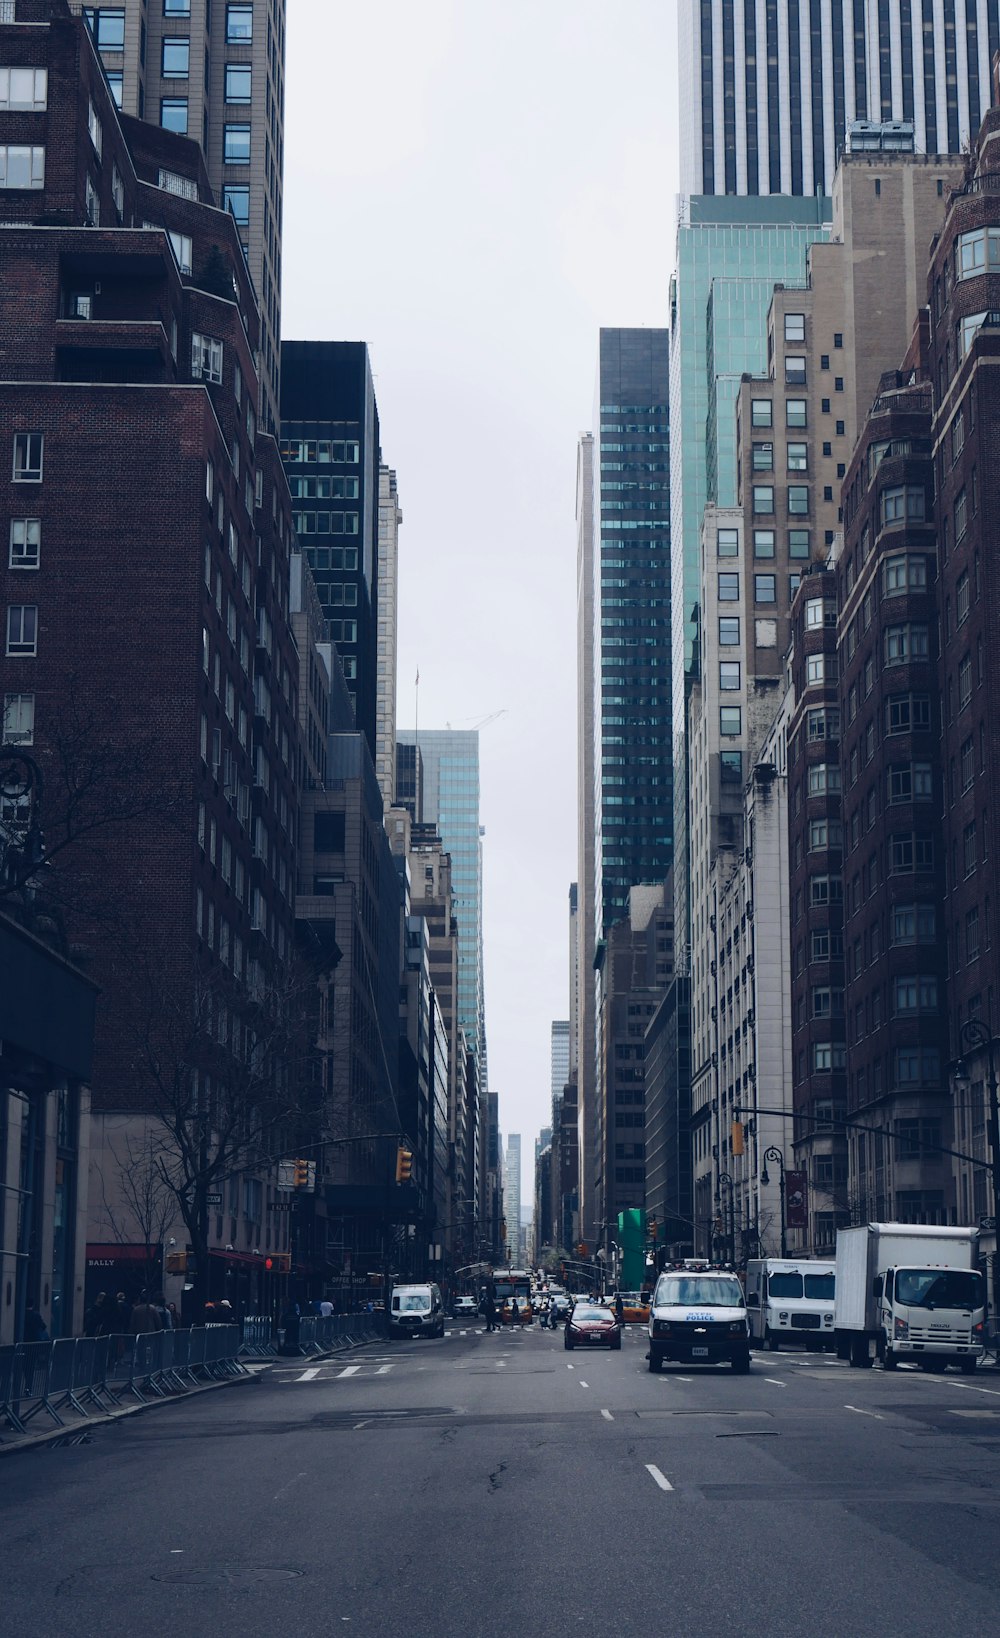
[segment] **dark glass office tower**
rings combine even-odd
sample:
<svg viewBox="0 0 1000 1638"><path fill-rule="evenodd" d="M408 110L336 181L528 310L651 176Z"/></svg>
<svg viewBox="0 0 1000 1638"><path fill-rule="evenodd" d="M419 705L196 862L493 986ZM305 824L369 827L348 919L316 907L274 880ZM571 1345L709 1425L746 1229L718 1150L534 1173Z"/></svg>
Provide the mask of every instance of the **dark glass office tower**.
<svg viewBox="0 0 1000 1638"><path fill-rule="evenodd" d="M357 728L365 734L374 763L376 755L376 637L379 468L379 422L367 345L362 342L282 342L281 355L281 451L293 502L294 520L301 545L309 561L354 704Z"/></svg>
<svg viewBox="0 0 1000 1638"><path fill-rule="evenodd" d="M597 433L594 467L594 841L595 937L600 950L611 926L628 913L629 889L636 884L661 882L669 871L673 852L673 791L672 787L668 332L656 329L600 330Z"/></svg>

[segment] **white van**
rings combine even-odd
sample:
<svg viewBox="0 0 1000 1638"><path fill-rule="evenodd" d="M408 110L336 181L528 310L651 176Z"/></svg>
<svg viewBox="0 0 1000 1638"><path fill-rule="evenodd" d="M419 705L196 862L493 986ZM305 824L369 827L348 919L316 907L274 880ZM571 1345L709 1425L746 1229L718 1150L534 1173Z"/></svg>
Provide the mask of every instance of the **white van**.
<svg viewBox="0 0 1000 1638"><path fill-rule="evenodd" d="M754 1346L778 1351L783 1341L810 1349L834 1348L834 1307L836 1266L834 1262L810 1259L768 1258L748 1261L746 1276L746 1291L751 1333Z"/></svg>
<svg viewBox="0 0 1000 1638"><path fill-rule="evenodd" d="M736 1373L747 1374L751 1365L749 1327L742 1285L734 1272L702 1266L700 1270L688 1269L665 1271L659 1276L652 1300L648 1326L649 1344L648 1363L650 1372L659 1372L665 1359L689 1365L729 1362Z"/></svg>
<svg viewBox="0 0 1000 1638"><path fill-rule="evenodd" d="M444 1308L440 1290L437 1284L427 1283L396 1286L392 1291L389 1315L389 1337L422 1335L444 1337Z"/></svg>

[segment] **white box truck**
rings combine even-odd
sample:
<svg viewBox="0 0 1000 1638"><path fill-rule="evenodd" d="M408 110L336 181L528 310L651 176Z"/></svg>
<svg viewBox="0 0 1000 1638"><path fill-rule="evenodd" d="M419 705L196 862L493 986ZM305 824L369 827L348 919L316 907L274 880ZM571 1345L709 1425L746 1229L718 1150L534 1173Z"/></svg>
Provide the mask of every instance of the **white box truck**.
<svg viewBox="0 0 1000 1638"><path fill-rule="evenodd" d="M855 1366L867 1367L877 1355L886 1371L894 1369L900 1361L917 1362L925 1369L941 1371L951 1362L967 1373L974 1372L984 1349L985 1287L977 1265L979 1232L976 1228L874 1223L837 1231L835 1332L838 1354Z"/></svg>
<svg viewBox="0 0 1000 1638"><path fill-rule="evenodd" d="M783 1342L812 1349L834 1348L834 1330L835 1262L803 1258L750 1259L746 1273L746 1298L753 1345L777 1351Z"/></svg>

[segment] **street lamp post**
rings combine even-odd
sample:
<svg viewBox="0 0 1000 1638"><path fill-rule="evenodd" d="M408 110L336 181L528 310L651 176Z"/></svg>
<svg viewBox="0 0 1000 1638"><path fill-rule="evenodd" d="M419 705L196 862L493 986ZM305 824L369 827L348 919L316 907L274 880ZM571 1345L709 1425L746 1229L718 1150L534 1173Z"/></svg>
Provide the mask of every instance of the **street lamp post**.
<svg viewBox="0 0 1000 1638"><path fill-rule="evenodd" d="M718 1182L720 1187L724 1185L728 1188L729 1202L729 1209L727 1222L726 1241L729 1261L735 1262L735 1231L734 1180L728 1172L719 1173Z"/></svg>
<svg viewBox="0 0 1000 1638"><path fill-rule="evenodd" d="M987 1083L989 1103L988 1118L988 1134L990 1149L990 1168L993 1192L993 1216L995 1241L992 1269L993 1320L995 1328L1000 1318L1000 1261L997 1254L1000 1244L996 1229L996 1220L1000 1198L1000 1105L998 1097L997 1055L1000 1043L983 1020L972 1018L961 1024L959 1029L960 1041L974 1051L986 1049L988 1072ZM959 1058L951 1070L956 1083L968 1082L970 1078L964 1059Z"/></svg>
<svg viewBox="0 0 1000 1638"><path fill-rule="evenodd" d="M777 1164L779 1168L780 1226L780 1247L782 1259L786 1256L785 1188L785 1170L783 1152L776 1146L772 1145L764 1151L763 1158L764 1164L760 1180L763 1186L768 1186L770 1181L766 1163L770 1161Z"/></svg>

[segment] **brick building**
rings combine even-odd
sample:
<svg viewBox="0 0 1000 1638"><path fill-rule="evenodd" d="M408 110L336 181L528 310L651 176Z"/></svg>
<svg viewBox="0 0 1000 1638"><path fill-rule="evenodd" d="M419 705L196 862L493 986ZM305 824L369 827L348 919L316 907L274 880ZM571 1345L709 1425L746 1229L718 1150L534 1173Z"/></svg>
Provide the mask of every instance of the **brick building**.
<svg viewBox="0 0 1000 1638"><path fill-rule="evenodd" d="M189 1113L219 1110L227 1086L252 1084L265 1049L262 1015L291 958L295 888L297 675L288 617L291 506L276 443L259 431L258 310L235 222L214 205L198 146L118 114L86 25L59 1L19 0L16 22L0 24L6 105L0 106L0 143L7 165L0 207L0 276L5 294L0 327L0 445L11 452L3 492L10 546L0 569L4 734L32 747L46 774L50 801L65 782L68 736L94 827L52 874L64 890L71 938L101 986L93 1074L91 1233L98 1240L150 1235L120 1191L138 1146L148 1160L149 1110L162 1097L144 1040L165 1039L196 994L204 1024ZM190 1157L217 1288L251 1300L263 1297L262 1258L288 1245L269 1172L249 1165L223 1178L204 1174L205 1150ZM157 1228L182 1246L192 1233L173 1212ZM287 1065L274 1064L270 1084L287 1092Z"/></svg>

